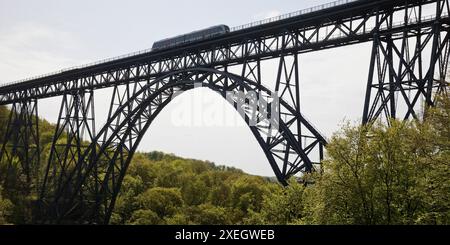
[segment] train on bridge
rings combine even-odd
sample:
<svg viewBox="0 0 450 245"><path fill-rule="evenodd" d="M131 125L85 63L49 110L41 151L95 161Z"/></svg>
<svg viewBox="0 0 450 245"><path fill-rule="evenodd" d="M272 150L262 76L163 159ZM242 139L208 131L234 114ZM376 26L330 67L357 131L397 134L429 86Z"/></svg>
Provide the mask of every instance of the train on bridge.
<svg viewBox="0 0 450 245"><path fill-rule="evenodd" d="M230 32L230 28L226 25L219 25L215 26L185 34L170 38L168 38L155 42L152 47L152 51L157 51L172 48L186 44L194 42L203 41L209 39L226 34Z"/></svg>

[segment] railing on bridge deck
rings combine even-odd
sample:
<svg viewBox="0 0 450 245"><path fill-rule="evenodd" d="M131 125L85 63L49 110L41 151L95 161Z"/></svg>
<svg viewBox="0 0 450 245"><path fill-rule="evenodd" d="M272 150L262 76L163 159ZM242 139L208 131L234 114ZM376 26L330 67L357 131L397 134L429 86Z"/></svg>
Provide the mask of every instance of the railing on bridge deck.
<svg viewBox="0 0 450 245"><path fill-rule="evenodd" d="M358 1L359 0L340 0L328 3L297 11L269 18L263 20L257 21L242 25L231 28L232 32L241 30L254 27L257 26L266 24L283 20L311 13L338 6Z"/></svg>

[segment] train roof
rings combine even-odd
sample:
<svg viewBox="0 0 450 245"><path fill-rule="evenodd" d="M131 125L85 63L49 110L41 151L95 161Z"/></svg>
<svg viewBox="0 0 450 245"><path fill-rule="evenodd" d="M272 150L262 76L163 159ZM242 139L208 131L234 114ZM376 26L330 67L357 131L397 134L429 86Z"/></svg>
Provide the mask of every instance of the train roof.
<svg viewBox="0 0 450 245"><path fill-rule="evenodd" d="M179 37L182 37L191 34L199 33L213 29L220 28L224 28L228 30L229 30L229 27L227 25L221 24L222 25L217 25L202 29L194 31L193 31L179 35L167 38L162 39L155 42L156 43L165 41L175 39Z"/></svg>

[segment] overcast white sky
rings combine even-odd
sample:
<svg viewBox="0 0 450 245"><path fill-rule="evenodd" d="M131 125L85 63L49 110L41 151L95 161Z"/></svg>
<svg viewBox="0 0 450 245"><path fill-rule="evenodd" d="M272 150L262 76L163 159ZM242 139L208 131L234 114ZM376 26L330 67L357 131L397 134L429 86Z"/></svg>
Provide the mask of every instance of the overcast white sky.
<svg viewBox="0 0 450 245"><path fill-rule="evenodd" d="M0 83L8 82L102 59L149 48L154 41L171 36L218 24L226 24L231 27L253 21L318 5L330 1L324 0L311 1L285 0L167 0L161 1L129 0L125 1L111 0L76 0L71 1L51 0L30 1L20 0L0 0ZM370 44L362 44L352 46L300 55L300 65L302 112L329 138L343 120L359 121L362 113L370 50ZM217 163L237 167L253 174L271 176L273 174L263 152L247 127L241 122L234 126L206 126L196 127L180 126L173 122L172 118L180 103L169 105L159 116L146 134L139 148L142 151L158 150L186 157L213 161ZM194 110L210 110L223 111L225 117L236 117L236 112L231 108L226 106L221 98L208 91L198 90L179 97L185 101L206 93L204 101L208 108L194 108ZM40 115L52 122L56 122L60 98L42 100L40 106ZM97 123L101 124L106 118L108 99L108 90L96 92L96 109Z"/></svg>

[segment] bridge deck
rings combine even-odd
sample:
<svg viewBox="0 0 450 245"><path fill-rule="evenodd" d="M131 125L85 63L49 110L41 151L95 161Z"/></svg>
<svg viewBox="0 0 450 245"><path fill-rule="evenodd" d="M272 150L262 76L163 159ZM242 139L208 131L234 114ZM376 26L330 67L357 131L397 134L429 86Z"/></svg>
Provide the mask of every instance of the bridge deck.
<svg viewBox="0 0 450 245"><path fill-rule="evenodd" d="M255 60L262 60L279 56L281 52L300 53L358 43L372 40L375 31L383 35L391 35L407 31L431 27L436 20L436 16L423 17L413 20L404 20L399 23L388 23L387 18L378 22L371 20L381 15L389 16L387 13L400 11L408 7L435 2L436 0L409 1L407 6L404 1L379 0L375 1L360 0L360 1L349 0L330 4L269 19L234 28L230 33L216 38L196 43L192 43L169 50L155 51L148 50L60 71L56 73L6 84L0 87L0 104L8 104L18 100L57 96L74 89L95 89L113 86L118 83L161 76L172 71L197 67L220 67L234 65ZM450 24L448 13L438 17L442 23ZM350 30L341 30L344 24L349 22ZM289 37L297 39L291 45L286 43ZM327 9L323 6L332 6ZM189 65L180 65L181 62Z"/></svg>

